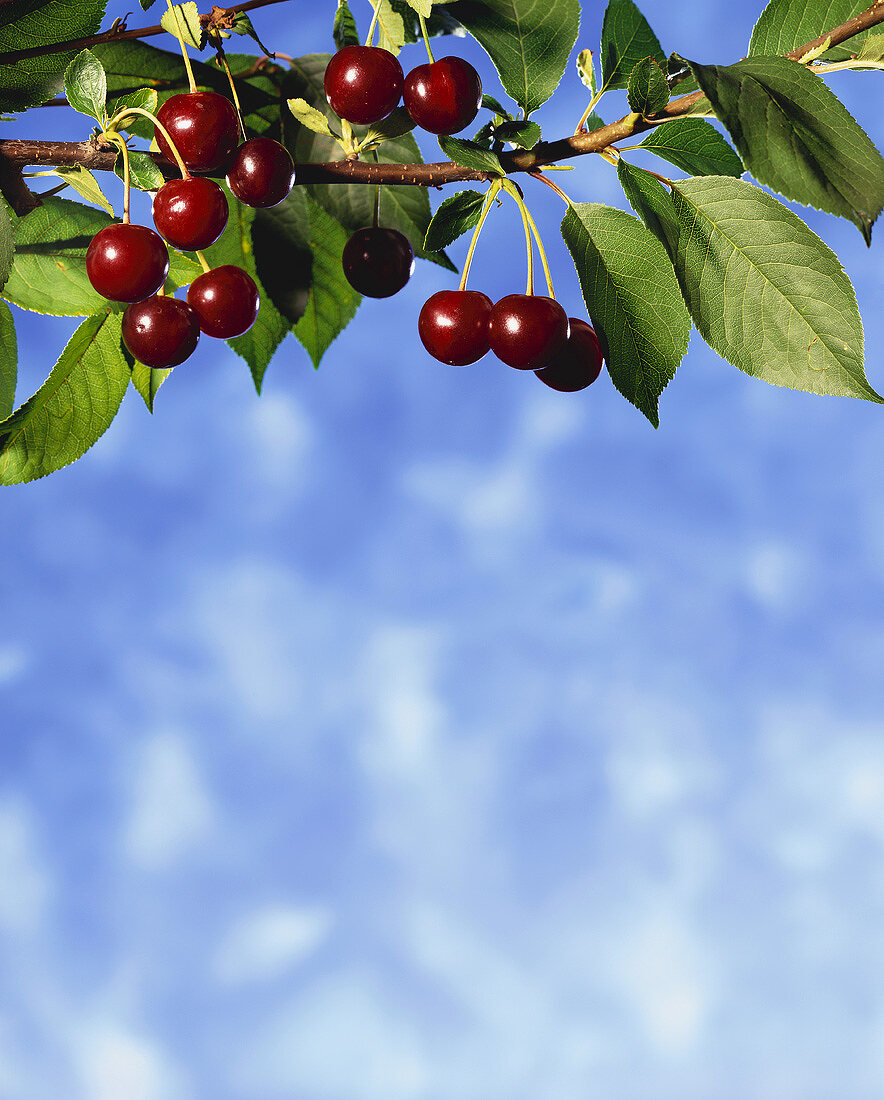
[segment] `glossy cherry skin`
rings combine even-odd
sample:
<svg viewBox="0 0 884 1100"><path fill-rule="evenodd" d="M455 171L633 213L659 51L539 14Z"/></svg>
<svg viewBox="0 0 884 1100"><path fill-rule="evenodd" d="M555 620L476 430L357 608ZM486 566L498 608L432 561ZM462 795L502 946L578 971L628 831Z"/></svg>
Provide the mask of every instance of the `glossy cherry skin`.
<svg viewBox="0 0 884 1100"><path fill-rule="evenodd" d="M167 181L158 191L153 201L153 220L158 231L167 242L180 249L191 251L207 248L221 236L228 221L228 206L226 197L220 186L212 180L200 176Z"/></svg>
<svg viewBox="0 0 884 1100"><path fill-rule="evenodd" d="M406 285L414 269L414 252L408 239L397 230L380 227L368 227L356 231L350 238L344 248L342 256L343 269L348 282L361 294L375 298L384 298L394 295Z"/></svg>
<svg viewBox="0 0 884 1100"><path fill-rule="evenodd" d="M488 322L493 303L487 295L478 291L442 290L431 296L421 310L418 323L419 336L426 350L436 359L449 365L462 366L475 363L489 351Z"/></svg>
<svg viewBox="0 0 884 1100"><path fill-rule="evenodd" d="M342 48L331 59L324 74L324 89L328 103L339 117L355 124L372 124L388 116L398 104L402 93L404 75L400 62L392 53L379 47L353 45Z"/></svg>
<svg viewBox="0 0 884 1100"><path fill-rule="evenodd" d="M567 341L569 329L568 318L563 308L550 297L522 294L514 294L502 298L493 306L489 319L489 341L491 349L499 359L518 370L537 370L549 364Z"/></svg>
<svg viewBox="0 0 884 1100"><path fill-rule="evenodd" d="M193 310L186 302L167 296L154 296L128 306L123 315L122 326L123 341L130 352L138 361L149 367L157 369L176 366L188 358L196 348L200 335L198 318Z"/></svg>
<svg viewBox="0 0 884 1100"><path fill-rule="evenodd" d="M107 299L123 302L136 302L155 294L165 281L169 266L168 252L165 243L154 230L140 225L115 223L102 228L92 239L86 252L86 272L92 287Z"/></svg>
<svg viewBox="0 0 884 1100"><path fill-rule="evenodd" d="M258 288L253 279L240 267L233 265L224 265L204 273L195 279L188 289L187 302L196 312L201 330L207 335L218 338L230 339L243 334L250 329L256 320L260 304Z"/></svg>
<svg viewBox="0 0 884 1100"><path fill-rule="evenodd" d="M236 111L231 101L212 91L196 91L172 96L162 104L157 113L157 118L168 131L189 170L200 172L216 171L225 167L230 160L238 143L239 127ZM174 161L170 147L160 130L155 128L155 137L164 156Z"/></svg>
<svg viewBox="0 0 884 1100"><path fill-rule="evenodd" d="M251 207L267 208L276 206L286 198L294 185L295 171L292 157L284 146L270 138L258 137L246 141L239 146L227 171L226 181L231 191L241 202Z"/></svg>
<svg viewBox="0 0 884 1100"><path fill-rule="evenodd" d="M563 392L576 392L589 386L597 379L602 369L603 357L599 341L593 328L585 321L573 317L569 319L570 331L568 340L547 366L536 372L538 378L551 388Z"/></svg>
<svg viewBox="0 0 884 1100"><path fill-rule="evenodd" d="M404 82L403 99L407 111L416 124L434 134L454 134L465 128L475 119L482 102L482 84L478 73L470 63L456 56L447 56L435 62L421 65L410 71Z"/></svg>

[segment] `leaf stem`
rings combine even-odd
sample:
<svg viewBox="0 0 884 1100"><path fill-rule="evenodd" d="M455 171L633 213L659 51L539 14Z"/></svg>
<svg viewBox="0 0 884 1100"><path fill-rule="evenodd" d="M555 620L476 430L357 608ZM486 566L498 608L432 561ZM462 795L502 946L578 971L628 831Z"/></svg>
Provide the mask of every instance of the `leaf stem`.
<svg viewBox="0 0 884 1100"><path fill-rule="evenodd" d="M120 149L123 159L123 181L124 191L122 224L129 224L130 218L130 174L129 151L126 142L120 134L114 130L108 130L105 135Z"/></svg>
<svg viewBox="0 0 884 1100"><path fill-rule="evenodd" d="M597 91L592 97L575 130L575 135L581 133L590 116L604 93L603 91Z"/></svg>
<svg viewBox="0 0 884 1100"><path fill-rule="evenodd" d="M480 217L473 235L464 264L459 287L460 292L465 290L469 272L480 234L494 200L502 185L501 180L495 178L486 194Z"/></svg>
<svg viewBox="0 0 884 1100"><path fill-rule="evenodd" d="M183 60L189 81L190 92L195 92L197 88L182 31L180 16L177 6L173 5L172 0L167 0L168 9L172 13L176 28L175 36L178 40L181 49Z"/></svg>
<svg viewBox="0 0 884 1100"><path fill-rule="evenodd" d="M545 175L538 171L529 173L531 177L542 182L552 189L570 208L574 205L569 196L555 183Z"/></svg>
<svg viewBox="0 0 884 1100"><path fill-rule="evenodd" d="M430 37L428 33L425 18L419 11L418 16L421 32L427 51L430 63L434 65L435 61L430 43Z"/></svg>
<svg viewBox="0 0 884 1100"><path fill-rule="evenodd" d="M153 113L135 106L130 106L122 109L111 119L108 125L108 132L116 132L116 128L127 115L133 114L148 118L160 132L167 142L183 178L188 179L191 175L180 154L174 141L166 128Z"/></svg>

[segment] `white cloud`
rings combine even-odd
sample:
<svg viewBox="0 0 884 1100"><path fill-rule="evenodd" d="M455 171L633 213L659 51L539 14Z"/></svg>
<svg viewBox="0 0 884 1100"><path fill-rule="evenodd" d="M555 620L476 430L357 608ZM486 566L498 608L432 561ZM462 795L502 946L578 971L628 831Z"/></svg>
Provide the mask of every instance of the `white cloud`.
<svg viewBox="0 0 884 1100"><path fill-rule="evenodd" d="M83 1100L182 1100L190 1094L185 1088L180 1074L166 1053L150 1038L125 1029L112 1022L95 1022L82 1026L74 1026L71 1038L71 1050L81 1084Z"/></svg>
<svg viewBox="0 0 884 1100"><path fill-rule="evenodd" d="M24 646L8 643L0 647L0 685L8 684L19 678L26 670L30 662L30 655Z"/></svg>
<svg viewBox="0 0 884 1100"><path fill-rule="evenodd" d="M0 803L0 929L10 933L24 934L34 930L43 920L50 894L50 879L39 849L36 826L31 810L23 803L13 798Z"/></svg>
<svg viewBox="0 0 884 1100"><path fill-rule="evenodd" d="M220 982L231 985L273 979L311 955L326 939L332 923L332 916L329 910L317 907L305 908L288 905L276 905L259 909L240 919L229 931L219 946L214 961L214 974Z"/></svg>

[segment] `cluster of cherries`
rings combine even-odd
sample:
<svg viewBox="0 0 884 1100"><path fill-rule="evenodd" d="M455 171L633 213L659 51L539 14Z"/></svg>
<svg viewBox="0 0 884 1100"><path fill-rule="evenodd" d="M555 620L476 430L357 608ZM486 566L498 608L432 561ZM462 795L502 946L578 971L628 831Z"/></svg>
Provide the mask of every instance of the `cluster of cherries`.
<svg viewBox="0 0 884 1100"><path fill-rule="evenodd" d="M109 300L130 303L123 316L123 340L131 355L152 369L176 366L193 354L201 333L226 340L246 333L255 322L260 304L258 288L248 273L232 263L203 272L189 287L186 301L159 294L169 271L167 243L186 251L198 251L218 241L228 221L228 204L222 188L210 178L189 174L225 170L229 190L247 206L266 208L282 203L294 184L294 164L288 151L277 141L259 136L238 144L239 120L232 102L211 91L194 91L171 96L157 112L156 140L165 157L175 158L166 136L168 132L187 171L182 179L170 180L157 191L152 210L156 230L124 221L106 226L93 237L86 254L86 271L93 288Z"/></svg>

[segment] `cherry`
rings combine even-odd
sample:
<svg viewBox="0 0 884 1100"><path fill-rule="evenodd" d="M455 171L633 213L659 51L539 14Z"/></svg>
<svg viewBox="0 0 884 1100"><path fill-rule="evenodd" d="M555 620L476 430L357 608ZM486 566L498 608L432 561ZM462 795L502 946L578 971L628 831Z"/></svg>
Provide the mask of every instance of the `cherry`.
<svg viewBox="0 0 884 1100"><path fill-rule="evenodd" d="M153 219L158 232L173 246L188 251L203 249L214 243L222 235L228 219L228 204L223 191L219 185L212 180L201 177L189 177L184 179L170 180L159 189L153 201Z"/></svg>
<svg viewBox="0 0 884 1100"><path fill-rule="evenodd" d="M233 265L224 265L204 273L196 278L188 289L187 302L197 314L200 329L207 335L218 338L227 339L242 335L250 329L256 320L260 303L258 288L253 279L240 267Z"/></svg>
<svg viewBox="0 0 884 1100"><path fill-rule="evenodd" d="M556 301L549 297L523 294L514 294L502 298L493 306L489 319L489 346L497 357L512 367L523 370L536 370L549 364L568 338L568 318L564 310Z"/></svg>
<svg viewBox="0 0 884 1100"><path fill-rule="evenodd" d="M153 296L143 301L129 305L123 314L122 327L123 341L130 352L138 361L151 368L166 368L176 366L188 358L196 348L200 335L199 322L194 310L185 302L173 297Z"/></svg>
<svg viewBox="0 0 884 1100"><path fill-rule="evenodd" d="M570 333L566 343L545 368L536 371L537 377L551 388L563 392L576 392L589 386L597 379L602 369L603 357L599 341L593 328L581 319L569 318Z"/></svg>
<svg viewBox="0 0 884 1100"><path fill-rule="evenodd" d="M348 281L360 294L375 298L384 298L394 295L406 285L414 269L414 252L408 239L397 230L380 227L368 227L357 230L349 239L343 250L342 259L343 270Z"/></svg>
<svg viewBox="0 0 884 1100"><path fill-rule="evenodd" d="M478 291L444 290L436 293L429 298L420 312L418 330L423 345L434 358L449 365L460 366L475 363L489 351L488 322L493 303L487 295Z"/></svg>
<svg viewBox="0 0 884 1100"><path fill-rule="evenodd" d="M113 301L136 302L153 295L164 283L169 267L168 251L162 239L154 230L140 225L113 223L98 231L89 244L86 255L86 270L90 283L99 294Z"/></svg>
<svg viewBox="0 0 884 1100"><path fill-rule="evenodd" d="M372 124L388 116L398 104L402 93L404 74L399 60L388 51L378 47L354 45L344 47L333 56L326 67L324 78L324 89L328 103L339 117L355 124Z"/></svg>
<svg viewBox="0 0 884 1100"><path fill-rule="evenodd" d="M270 138L258 137L246 141L239 146L227 171L226 179L231 192L242 202L251 207L266 208L276 206L286 198L294 185L295 173L292 157L284 146Z"/></svg>
<svg viewBox="0 0 884 1100"><path fill-rule="evenodd" d="M404 81L403 100L407 111L416 124L433 134L453 134L463 129L474 120L482 103L482 84L478 73L470 63L456 56L447 56L433 63L424 64L412 69Z"/></svg>
<svg viewBox="0 0 884 1100"><path fill-rule="evenodd" d="M168 131L188 169L192 171L206 172L215 171L226 166L238 144L239 128L238 117L233 104L223 96L211 91L196 91L172 95L157 111L157 118ZM163 155L172 161L174 156L162 132L155 127L155 137Z"/></svg>

